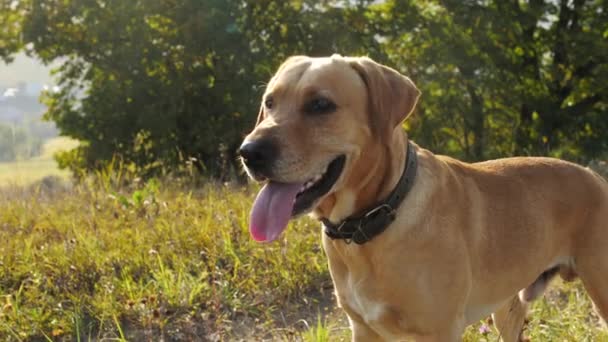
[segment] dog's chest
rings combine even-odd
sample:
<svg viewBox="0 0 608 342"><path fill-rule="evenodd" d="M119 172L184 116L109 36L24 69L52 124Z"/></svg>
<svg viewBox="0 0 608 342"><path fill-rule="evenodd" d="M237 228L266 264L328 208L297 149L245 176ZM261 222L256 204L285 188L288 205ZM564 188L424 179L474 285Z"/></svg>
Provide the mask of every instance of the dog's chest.
<svg viewBox="0 0 608 342"><path fill-rule="evenodd" d="M371 298L374 296L370 296L369 291L366 291L363 284L357 282L349 279L346 291L348 294L342 297L347 302L342 304L346 305L361 317L368 323L376 322L380 321L386 310L386 304L378 298Z"/></svg>
<svg viewBox="0 0 608 342"><path fill-rule="evenodd" d="M376 332L382 335L385 339L392 340L399 339L393 333L402 329L399 325L400 320L394 306L389 303L383 294L373 285L378 282L371 280L362 281L347 277L345 286L339 295L341 304L344 308L362 319L368 326L373 327Z"/></svg>

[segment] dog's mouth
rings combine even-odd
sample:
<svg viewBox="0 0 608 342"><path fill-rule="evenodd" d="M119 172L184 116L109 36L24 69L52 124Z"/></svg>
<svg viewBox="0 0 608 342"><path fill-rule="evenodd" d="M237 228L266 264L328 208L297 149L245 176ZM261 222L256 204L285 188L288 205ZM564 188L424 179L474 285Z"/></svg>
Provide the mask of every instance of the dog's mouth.
<svg viewBox="0 0 608 342"><path fill-rule="evenodd" d="M319 200L331 190L342 174L346 159L346 155L340 155L330 162L324 172L318 174L304 182L284 183L270 180L259 192L253 205L250 220L250 232L255 241L265 241L269 242L275 240L285 229L289 220L294 217L309 212Z"/></svg>
<svg viewBox="0 0 608 342"><path fill-rule="evenodd" d="M316 201L329 192L340 176L344 167L346 158L343 154L333 160L327 167L323 173L319 174L312 179L305 183L303 185L298 193L297 192L292 212L292 217L294 217L306 213L312 209Z"/></svg>

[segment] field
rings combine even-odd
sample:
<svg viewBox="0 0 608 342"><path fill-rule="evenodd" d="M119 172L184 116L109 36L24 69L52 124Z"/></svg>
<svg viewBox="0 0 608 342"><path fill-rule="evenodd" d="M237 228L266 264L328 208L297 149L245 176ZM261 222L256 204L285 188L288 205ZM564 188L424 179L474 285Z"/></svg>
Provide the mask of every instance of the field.
<svg viewBox="0 0 608 342"><path fill-rule="evenodd" d="M320 229L317 223L305 218L293 222L281 240L270 244L258 244L250 239L247 229L249 211L256 188L213 183L202 185L183 180L135 182L127 186L116 186L112 175L101 175L77 185L59 182L5 186L0 191L0 316L0 341L159 341L239 341L261 340L282 341L346 341L351 337L344 316L335 306L325 257L320 246ZM564 284L556 282L543 298L533 305L527 332L533 341L608 341L608 334L603 330L579 282ZM490 323L485 320L467 330L464 341L497 341L498 337Z"/></svg>
<svg viewBox="0 0 608 342"><path fill-rule="evenodd" d="M11 162L0 162L0 186L5 185L25 185L42 179L49 176L56 176L60 178L65 178L69 176L69 172L58 168L53 158L53 154L59 151L69 149L75 147L77 143L67 138L59 137L47 141L43 147L42 154L38 157L27 160Z"/></svg>

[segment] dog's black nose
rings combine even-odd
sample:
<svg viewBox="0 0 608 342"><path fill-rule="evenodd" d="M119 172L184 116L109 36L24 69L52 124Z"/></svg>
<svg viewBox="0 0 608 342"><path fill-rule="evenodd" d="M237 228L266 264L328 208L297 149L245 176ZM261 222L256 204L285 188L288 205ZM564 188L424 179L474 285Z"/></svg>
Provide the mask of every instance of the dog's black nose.
<svg viewBox="0 0 608 342"><path fill-rule="evenodd" d="M262 172L269 169L271 164L277 156L278 149L273 141L269 139L259 139L252 141L247 141L241 145L238 152L247 166L253 170Z"/></svg>

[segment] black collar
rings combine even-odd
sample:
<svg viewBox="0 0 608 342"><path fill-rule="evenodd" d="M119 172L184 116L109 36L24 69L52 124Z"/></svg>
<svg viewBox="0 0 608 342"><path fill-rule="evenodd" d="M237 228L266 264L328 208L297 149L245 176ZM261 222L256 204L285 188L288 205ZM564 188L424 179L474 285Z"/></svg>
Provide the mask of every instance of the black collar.
<svg viewBox="0 0 608 342"><path fill-rule="evenodd" d="M412 143L408 141L408 149L404 171L396 187L386 199L373 208L365 211L364 214L354 217L350 217L336 224L331 223L327 218L321 219L324 227L325 234L332 239L344 239L347 243L354 242L359 245L367 242L384 231L395 218L396 210L411 189L417 172L417 156L415 148Z"/></svg>

